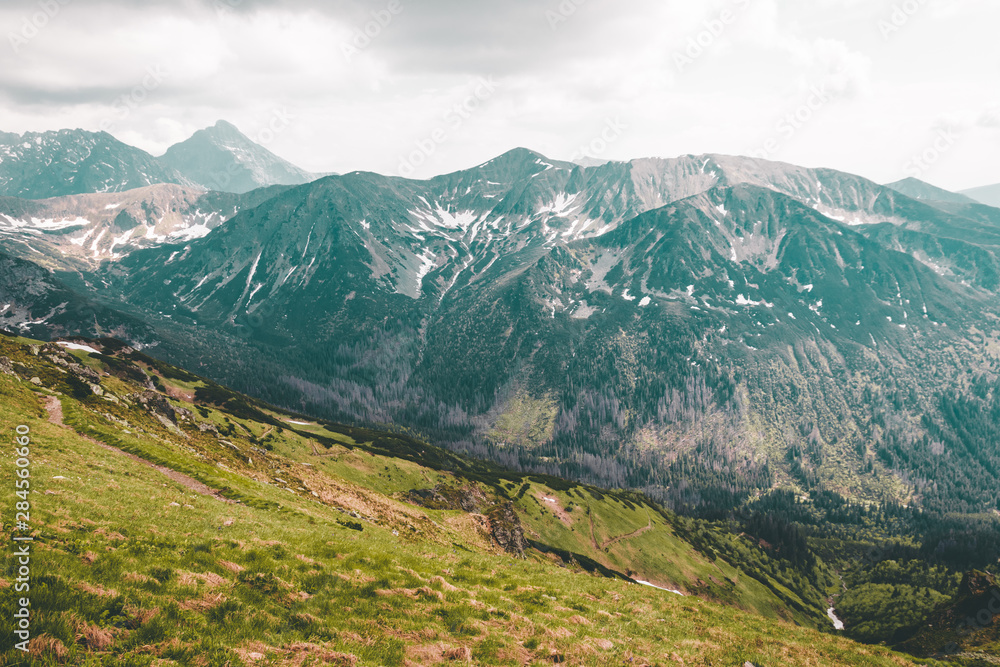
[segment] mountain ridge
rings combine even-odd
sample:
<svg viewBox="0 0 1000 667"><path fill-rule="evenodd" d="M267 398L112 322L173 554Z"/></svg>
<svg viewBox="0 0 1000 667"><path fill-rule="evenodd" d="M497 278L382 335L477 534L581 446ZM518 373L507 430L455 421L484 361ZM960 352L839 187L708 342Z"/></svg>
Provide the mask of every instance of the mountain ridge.
<svg viewBox="0 0 1000 667"><path fill-rule="evenodd" d="M950 203L967 204L976 203L975 199L964 194L956 193L937 187L913 177L909 177L886 185L891 188L915 199Z"/></svg>
<svg viewBox="0 0 1000 667"><path fill-rule="evenodd" d="M966 195L978 201L983 204L996 207L1000 206L1000 184L994 185L983 186L962 191L962 194Z"/></svg>
<svg viewBox="0 0 1000 667"><path fill-rule="evenodd" d="M673 504L698 507L748 496L785 483L836 490L852 498L985 508L996 503L987 479L998 453L978 446L948 419L967 372L987 382L995 361L990 351L990 296L997 287L1000 226L986 207L946 202L933 206L852 174L728 156L696 156L616 162L590 168L553 160L529 149L515 149L475 167L419 181L357 171L284 190L237 213L202 239L130 252L68 282L110 307L156 323L165 357L286 406L364 423L406 423L462 451L612 486L636 486ZM943 440L953 442L967 478L931 483L942 462L927 452ZM719 471L691 473L695 461L721 462ZM680 491L691 474L702 475L698 494ZM232 355L243 347L258 361L249 366ZM935 368L935 378L921 376L922 367Z"/></svg>
<svg viewBox="0 0 1000 667"><path fill-rule="evenodd" d="M63 196L126 191L157 184L169 184L243 194L258 188L276 185L300 185L319 177L298 168L248 138L229 122L220 121L212 127L198 131L190 138L173 146L162 156L156 157L140 149L124 143L104 131L92 132L80 129L42 132L0 133L0 195L28 199L43 199Z"/></svg>

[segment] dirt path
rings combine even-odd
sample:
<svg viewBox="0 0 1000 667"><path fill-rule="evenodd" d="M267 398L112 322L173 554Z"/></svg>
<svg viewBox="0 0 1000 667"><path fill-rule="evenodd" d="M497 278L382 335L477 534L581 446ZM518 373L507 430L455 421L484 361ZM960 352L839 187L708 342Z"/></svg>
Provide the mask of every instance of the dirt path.
<svg viewBox="0 0 1000 667"><path fill-rule="evenodd" d="M331 452L321 453L316 444L312 442L313 455L319 457L339 457L340 453L338 452Z"/></svg>
<svg viewBox="0 0 1000 667"><path fill-rule="evenodd" d="M156 465L137 456L106 444L89 436L77 434L88 441L116 454L124 456L142 465L156 470L187 489L200 494L213 497L225 503L234 504L234 502L222 496L214 489L186 475L163 466ZM45 406L50 422L61 427L69 429L64 423L63 410L58 397L50 396L45 399Z"/></svg>
<svg viewBox="0 0 1000 667"><path fill-rule="evenodd" d="M630 533L606 540L600 547L602 550L620 541L640 536L653 528L652 521L647 510L648 525ZM593 538L593 532L592 534L592 540Z"/></svg>
<svg viewBox="0 0 1000 667"><path fill-rule="evenodd" d="M62 404L56 396L48 396L45 400L45 408L48 413L48 421L53 424L64 427Z"/></svg>
<svg viewBox="0 0 1000 667"><path fill-rule="evenodd" d="M594 525L593 514L592 510L588 504L588 512L590 527L590 536L592 548L596 551L601 550L596 540Z"/></svg>

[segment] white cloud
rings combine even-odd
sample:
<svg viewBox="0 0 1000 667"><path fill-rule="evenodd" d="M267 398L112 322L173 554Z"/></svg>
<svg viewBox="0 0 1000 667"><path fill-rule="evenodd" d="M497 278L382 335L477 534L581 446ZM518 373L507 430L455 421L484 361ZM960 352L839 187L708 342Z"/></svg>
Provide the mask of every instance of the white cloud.
<svg viewBox="0 0 1000 667"><path fill-rule="evenodd" d="M125 118L116 119L114 134L154 153L223 117L253 135L279 107L296 119L269 148L311 170L395 172L399 157L436 126L477 77L492 76L502 85L495 95L439 146L418 175L463 168L521 144L564 158L601 130L609 118L622 118L629 126L603 158L711 152L736 153L750 149L807 98L813 85L825 85L836 97L781 146L780 159L849 170L884 181L896 180L907 157L925 143L939 119L956 117L980 128L983 140L969 138L936 165L935 178L948 188L1000 179L988 131L1000 123L990 85L1000 49L992 34L1000 19L1000 7L984 0L931 0L887 42L877 28L893 4L851 0L712 0L698 4L679 0L586 0L553 30L545 12L559 9L559 0L513 0L503 3L401 0L403 8L357 57L346 59L341 46L390 1L243 0L232 12L216 13L208 0L71 3L17 53L0 44L0 130L17 131L78 127L93 129L114 110L115 101L141 83L149 66L165 67L170 76ZM679 73L673 57L727 8L738 16L688 70ZM24 10L3 5L0 25L19 26Z"/></svg>

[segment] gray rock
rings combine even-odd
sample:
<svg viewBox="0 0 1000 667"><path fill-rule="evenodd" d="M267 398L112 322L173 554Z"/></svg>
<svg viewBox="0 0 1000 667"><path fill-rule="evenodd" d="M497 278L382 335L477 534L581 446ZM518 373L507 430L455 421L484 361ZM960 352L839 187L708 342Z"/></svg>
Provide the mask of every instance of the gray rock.
<svg viewBox="0 0 1000 667"><path fill-rule="evenodd" d="M486 515L489 522L490 534L499 547L508 553L523 557L525 550L528 546L528 542L524 536L521 522L515 511L512 503L505 501L491 508Z"/></svg>
<svg viewBox="0 0 1000 667"><path fill-rule="evenodd" d="M99 384L101 380L100 374L91 369L76 363L72 363L66 365L69 370L72 374L89 383L94 384Z"/></svg>

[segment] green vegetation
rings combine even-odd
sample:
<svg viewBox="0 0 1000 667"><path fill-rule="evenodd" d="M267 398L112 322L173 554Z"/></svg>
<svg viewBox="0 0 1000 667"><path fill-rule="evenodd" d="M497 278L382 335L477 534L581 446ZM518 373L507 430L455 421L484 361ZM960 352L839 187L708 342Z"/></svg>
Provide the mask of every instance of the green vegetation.
<svg viewBox="0 0 1000 667"><path fill-rule="evenodd" d="M716 525L667 514L639 495L604 491L545 476L528 477L468 461L400 435L322 423L326 436L299 429L290 417L248 400L246 404L259 421L209 403L170 398L112 372L116 365L94 356L103 372L85 395L69 379L79 374L66 353L47 345L35 354L15 340L0 338L0 353L19 377L0 374L0 421L7 436L18 423L31 428L33 504L32 656L8 650L0 658L7 665L399 665L470 659L480 664L616 664L917 665L901 655L834 636L823 623L812 583L797 580L792 562L772 557L751 539ZM496 535L500 514L422 507L408 501L411 490L460 489L454 499L496 508L510 502L530 545L522 557L502 551ZM9 619L13 609L11 559L0 573L0 615ZM4 449L0 486L13 490L11 449ZM200 383L153 369L168 394L179 382ZM682 596L631 583L628 575L689 593ZM0 647L14 644L9 625L0 628Z"/></svg>

